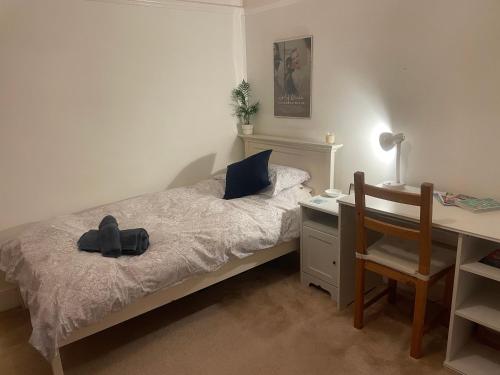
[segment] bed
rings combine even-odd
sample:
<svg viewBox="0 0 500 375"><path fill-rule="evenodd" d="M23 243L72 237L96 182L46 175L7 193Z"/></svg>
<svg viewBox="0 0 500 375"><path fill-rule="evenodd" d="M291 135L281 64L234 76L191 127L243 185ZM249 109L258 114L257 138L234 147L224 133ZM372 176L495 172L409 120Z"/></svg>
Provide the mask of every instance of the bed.
<svg viewBox="0 0 500 375"><path fill-rule="evenodd" d="M223 200L224 182L216 179L205 180L194 185L141 196L71 215L67 215L35 224L19 238L1 246L0 265L10 280L18 283L25 305L30 309L33 331L30 341L51 363L54 375L64 374L59 348L271 260L298 249L298 215L297 202L307 197L311 189L317 192L330 186L333 178L334 147L317 143L261 136L244 137L246 157L269 148L273 149L270 162L302 169L310 172L309 189L297 186L272 198L256 195L229 201ZM96 224L96 219L110 213L116 216L122 227L145 226L151 234L152 246L144 256L112 259L77 251L74 244L79 235Z"/></svg>

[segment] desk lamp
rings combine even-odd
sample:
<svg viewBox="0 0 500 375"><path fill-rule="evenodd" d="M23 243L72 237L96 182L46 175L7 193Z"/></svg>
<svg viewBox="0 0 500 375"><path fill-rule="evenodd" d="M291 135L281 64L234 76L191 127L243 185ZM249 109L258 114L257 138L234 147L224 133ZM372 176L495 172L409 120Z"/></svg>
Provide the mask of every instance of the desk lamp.
<svg viewBox="0 0 500 375"><path fill-rule="evenodd" d="M401 182L400 177L400 170L401 148L401 143L406 139L403 133L394 134L389 132L385 132L380 134L379 141L381 148L385 151L389 151L395 146L397 147L396 164L396 181L387 181L383 183L383 186L387 188L399 189L403 188L405 184Z"/></svg>

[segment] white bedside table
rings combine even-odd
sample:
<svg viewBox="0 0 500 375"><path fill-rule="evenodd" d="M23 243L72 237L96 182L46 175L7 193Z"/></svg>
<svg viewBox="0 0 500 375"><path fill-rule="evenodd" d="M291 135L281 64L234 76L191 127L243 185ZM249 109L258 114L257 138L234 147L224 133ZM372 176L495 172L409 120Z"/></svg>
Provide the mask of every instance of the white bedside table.
<svg viewBox="0 0 500 375"><path fill-rule="evenodd" d="M332 198L320 196L316 196L299 203L300 207L301 228L300 245L301 281L303 284L308 286L312 284L321 288L329 292L332 299L337 301L338 297L339 280L338 269L340 263L339 248L339 232L338 207L337 198Z"/></svg>

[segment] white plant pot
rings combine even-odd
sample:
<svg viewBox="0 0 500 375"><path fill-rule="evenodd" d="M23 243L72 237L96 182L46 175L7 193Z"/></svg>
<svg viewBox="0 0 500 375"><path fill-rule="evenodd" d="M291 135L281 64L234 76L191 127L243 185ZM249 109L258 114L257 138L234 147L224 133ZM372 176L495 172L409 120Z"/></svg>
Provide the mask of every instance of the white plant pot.
<svg viewBox="0 0 500 375"><path fill-rule="evenodd" d="M242 124L241 126L243 135L252 135L253 133L253 125L246 125Z"/></svg>

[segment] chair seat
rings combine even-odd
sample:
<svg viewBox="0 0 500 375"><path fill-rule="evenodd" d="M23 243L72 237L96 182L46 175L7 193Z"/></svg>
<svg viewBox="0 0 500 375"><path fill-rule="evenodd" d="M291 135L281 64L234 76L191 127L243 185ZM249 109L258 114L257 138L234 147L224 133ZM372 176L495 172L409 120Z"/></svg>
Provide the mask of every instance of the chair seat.
<svg viewBox="0 0 500 375"><path fill-rule="evenodd" d="M359 254L364 259L374 262L415 277L425 280L429 280L432 276L454 264L456 259L456 252L435 244L432 245L432 249L429 275L423 275L418 272L419 264L419 242L386 236L385 236L367 248L367 254Z"/></svg>

